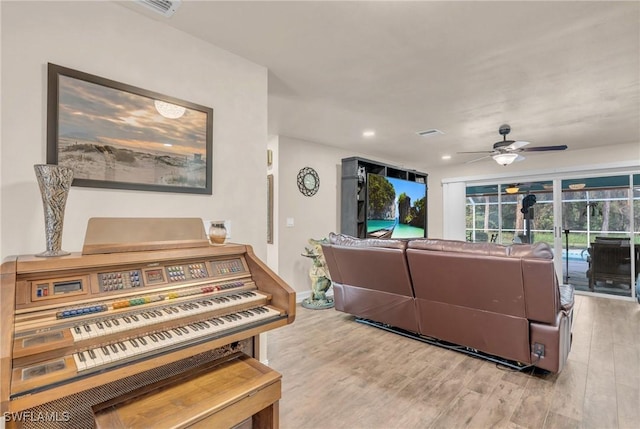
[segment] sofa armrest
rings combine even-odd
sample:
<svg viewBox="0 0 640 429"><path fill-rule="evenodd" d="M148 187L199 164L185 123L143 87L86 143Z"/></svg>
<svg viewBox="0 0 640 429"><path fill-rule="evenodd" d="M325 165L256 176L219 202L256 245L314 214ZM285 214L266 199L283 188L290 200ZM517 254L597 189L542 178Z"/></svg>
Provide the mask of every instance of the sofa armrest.
<svg viewBox="0 0 640 429"><path fill-rule="evenodd" d="M567 312L573 308L574 304L574 287L570 284L559 284L560 299L560 303L561 309Z"/></svg>

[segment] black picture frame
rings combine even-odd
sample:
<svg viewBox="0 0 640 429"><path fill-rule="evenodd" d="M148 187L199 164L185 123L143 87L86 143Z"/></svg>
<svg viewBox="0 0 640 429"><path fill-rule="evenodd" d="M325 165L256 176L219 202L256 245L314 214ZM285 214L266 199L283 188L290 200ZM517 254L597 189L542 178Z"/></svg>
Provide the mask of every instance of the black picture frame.
<svg viewBox="0 0 640 429"><path fill-rule="evenodd" d="M212 194L212 155L213 109L165 95L68 68L48 63L47 163L67 166L74 170L73 186L166 192ZM170 108L168 113L163 111L162 106Z"/></svg>

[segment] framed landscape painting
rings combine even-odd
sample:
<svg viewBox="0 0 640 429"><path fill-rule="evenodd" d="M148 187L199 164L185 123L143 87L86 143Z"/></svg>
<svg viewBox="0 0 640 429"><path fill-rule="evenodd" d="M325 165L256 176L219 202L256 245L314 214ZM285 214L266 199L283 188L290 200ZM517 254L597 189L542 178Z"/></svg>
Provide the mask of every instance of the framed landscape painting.
<svg viewBox="0 0 640 429"><path fill-rule="evenodd" d="M212 143L213 109L53 64L48 64L48 77L47 163L70 167L74 173L73 185L78 186L155 191L212 194Z"/></svg>

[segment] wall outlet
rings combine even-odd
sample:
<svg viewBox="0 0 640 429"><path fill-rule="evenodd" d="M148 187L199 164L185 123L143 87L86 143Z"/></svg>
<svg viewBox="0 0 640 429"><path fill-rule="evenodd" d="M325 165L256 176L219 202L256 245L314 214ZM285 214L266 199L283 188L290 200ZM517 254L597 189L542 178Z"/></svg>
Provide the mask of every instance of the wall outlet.
<svg viewBox="0 0 640 429"><path fill-rule="evenodd" d="M536 356L543 357L544 357L545 347L543 344L538 343L534 343L533 348L533 352Z"/></svg>

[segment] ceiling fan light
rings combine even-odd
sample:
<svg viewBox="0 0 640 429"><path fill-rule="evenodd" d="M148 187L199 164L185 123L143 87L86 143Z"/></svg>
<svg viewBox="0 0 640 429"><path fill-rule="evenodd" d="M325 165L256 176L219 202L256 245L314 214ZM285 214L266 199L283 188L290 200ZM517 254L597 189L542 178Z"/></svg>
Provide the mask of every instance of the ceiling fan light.
<svg viewBox="0 0 640 429"><path fill-rule="evenodd" d="M516 153L500 153L492 156L493 159L499 164L505 166L510 164L514 162L518 156L518 154Z"/></svg>
<svg viewBox="0 0 640 429"><path fill-rule="evenodd" d="M518 192L520 188L514 185L513 186L509 186L505 188L505 192L508 194L514 194Z"/></svg>

